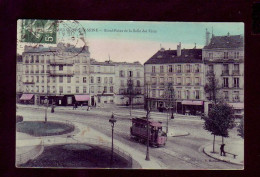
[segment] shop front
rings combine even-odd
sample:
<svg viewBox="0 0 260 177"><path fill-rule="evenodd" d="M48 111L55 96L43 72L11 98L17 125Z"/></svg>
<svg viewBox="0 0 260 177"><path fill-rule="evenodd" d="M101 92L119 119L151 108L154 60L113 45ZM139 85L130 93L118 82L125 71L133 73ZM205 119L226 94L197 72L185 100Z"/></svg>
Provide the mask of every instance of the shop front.
<svg viewBox="0 0 260 177"><path fill-rule="evenodd" d="M234 110L234 114L236 118L242 118L244 114L244 103L228 103Z"/></svg>
<svg viewBox="0 0 260 177"><path fill-rule="evenodd" d="M34 104L34 94L22 94L22 96L20 98L20 102L26 104Z"/></svg>
<svg viewBox="0 0 260 177"><path fill-rule="evenodd" d="M76 104L80 106L80 105L84 106L89 105L90 97L89 95L75 95L75 100ZM68 101L72 103L72 98L68 100Z"/></svg>
<svg viewBox="0 0 260 177"><path fill-rule="evenodd" d="M202 115L200 114L204 113L204 106L203 101L198 101L188 100L184 100L180 103L182 104L182 114L189 115Z"/></svg>

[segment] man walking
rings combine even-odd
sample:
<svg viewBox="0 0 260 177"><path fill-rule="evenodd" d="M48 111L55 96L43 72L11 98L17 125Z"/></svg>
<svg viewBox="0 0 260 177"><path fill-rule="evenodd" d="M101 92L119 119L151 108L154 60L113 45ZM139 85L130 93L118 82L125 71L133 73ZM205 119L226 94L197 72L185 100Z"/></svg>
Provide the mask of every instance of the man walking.
<svg viewBox="0 0 260 177"><path fill-rule="evenodd" d="M221 144L220 149L220 154L222 157L222 153L224 157L225 155L225 153L224 148L225 144Z"/></svg>

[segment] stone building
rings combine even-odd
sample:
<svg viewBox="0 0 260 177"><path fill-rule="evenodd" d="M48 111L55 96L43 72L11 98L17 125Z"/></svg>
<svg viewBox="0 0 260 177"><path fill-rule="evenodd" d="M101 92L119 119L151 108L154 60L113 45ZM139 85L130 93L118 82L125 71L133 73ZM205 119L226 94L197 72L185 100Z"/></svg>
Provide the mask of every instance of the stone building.
<svg viewBox="0 0 260 177"><path fill-rule="evenodd" d="M21 95L22 97L23 89L23 82L22 78L23 72L23 59L21 55L17 55L17 60L16 73L17 71L16 80L16 101L19 102Z"/></svg>
<svg viewBox="0 0 260 177"><path fill-rule="evenodd" d="M210 42L202 49L202 53L203 61L205 65L206 72L205 73L205 80L207 80L207 76L214 73L218 81L221 88L218 97L223 99L231 105L235 110L235 115L243 115L244 105L244 40L243 36L239 35L230 35L229 33L225 36L216 36L212 35ZM208 106L212 103L206 100L205 107L206 114L208 111ZM209 35L206 30L206 35L210 36ZM210 98L208 94L206 98Z"/></svg>
<svg viewBox="0 0 260 177"><path fill-rule="evenodd" d="M41 45L37 47L32 47L26 46L22 55L23 57L23 72L22 76L23 82L23 94L19 100L26 103L43 104L48 97L48 99L50 104L63 105L73 105L77 100L79 104L88 104L89 98L89 76L90 56L87 45L81 49L73 47L60 43L56 47L52 47L46 48Z"/></svg>
<svg viewBox="0 0 260 177"><path fill-rule="evenodd" d="M184 114L199 114L204 112L204 98L205 100L204 91L204 67L202 59L202 49L196 49L194 46L194 49L181 49L181 43L177 46L177 50L166 50L162 48L149 59L144 63L144 75L145 83L149 88L145 89L149 91L149 99L151 100L152 106L155 109L167 107L166 106L167 99L163 97L168 83L173 84L175 94L176 104L176 112Z"/></svg>

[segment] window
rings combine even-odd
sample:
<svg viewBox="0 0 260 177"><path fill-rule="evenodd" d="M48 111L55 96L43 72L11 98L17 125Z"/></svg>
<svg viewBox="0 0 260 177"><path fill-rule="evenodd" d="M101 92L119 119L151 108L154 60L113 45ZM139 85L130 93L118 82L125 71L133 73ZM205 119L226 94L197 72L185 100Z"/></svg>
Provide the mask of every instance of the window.
<svg viewBox="0 0 260 177"><path fill-rule="evenodd" d="M91 86L91 93L94 93L94 86Z"/></svg>
<svg viewBox="0 0 260 177"><path fill-rule="evenodd" d="M84 93L88 92L86 91L87 89L84 85L83 89L83 93Z"/></svg>
<svg viewBox="0 0 260 177"><path fill-rule="evenodd" d="M224 52L224 59L228 59L228 52Z"/></svg>
<svg viewBox="0 0 260 177"><path fill-rule="evenodd" d="M227 101L229 101L229 96L228 91L223 91L224 95L224 99Z"/></svg>
<svg viewBox="0 0 260 177"><path fill-rule="evenodd" d="M110 93L113 93L113 86L110 86Z"/></svg>
<svg viewBox="0 0 260 177"><path fill-rule="evenodd" d="M113 81L113 77L110 77L109 80L109 81L112 85Z"/></svg>
<svg viewBox="0 0 260 177"><path fill-rule="evenodd" d="M181 77L178 77L177 80L177 84L180 85L181 85Z"/></svg>
<svg viewBox="0 0 260 177"><path fill-rule="evenodd" d="M94 83L94 78L95 77L91 76L91 83Z"/></svg>
<svg viewBox="0 0 260 177"><path fill-rule="evenodd" d="M31 82L34 82L34 76L31 76Z"/></svg>
<svg viewBox="0 0 260 177"><path fill-rule="evenodd" d="M104 93L107 93L107 86L104 86Z"/></svg>
<svg viewBox="0 0 260 177"><path fill-rule="evenodd" d="M90 68L90 72L92 72L93 74L94 70L94 66L91 66Z"/></svg>
<svg viewBox="0 0 260 177"><path fill-rule="evenodd" d="M83 83L86 83L86 77L83 77Z"/></svg>
<svg viewBox="0 0 260 177"><path fill-rule="evenodd" d="M67 77L67 83L71 83L71 77Z"/></svg>
<svg viewBox="0 0 260 177"><path fill-rule="evenodd" d="M200 80L199 77L195 77L195 85L199 85L200 84Z"/></svg>
<svg viewBox="0 0 260 177"><path fill-rule="evenodd" d="M42 83L44 83L44 76L42 76Z"/></svg>
<svg viewBox="0 0 260 177"><path fill-rule="evenodd" d="M34 56L31 56L31 58L30 63L34 63Z"/></svg>
<svg viewBox="0 0 260 177"><path fill-rule="evenodd" d="M123 88L124 84L124 80L121 80L121 85Z"/></svg>
<svg viewBox="0 0 260 177"><path fill-rule="evenodd" d="M51 56L47 55L46 63L50 63L50 57ZM44 58L44 56L41 57Z"/></svg>
<svg viewBox="0 0 260 177"><path fill-rule="evenodd" d="M133 77L133 71L128 71L128 77Z"/></svg>
<svg viewBox="0 0 260 177"><path fill-rule="evenodd" d="M76 93L79 93L79 87L77 85L76 89Z"/></svg>
<svg viewBox="0 0 260 177"><path fill-rule="evenodd" d="M177 65L177 73L181 73L181 65Z"/></svg>
<svg viewBox="0 0 260 177"><path fill-rule="evenodd" d="M98 86L98 93L101 93L101 86Z"/></svg>
<svg viewBox="0 0 260 177"><path fill-rule="evenodd" d="M187 64L189 65L186 65L186 72L189 73L191 72L191 65Z"/></svg>
<svg viewBox="0 0 260 177"><path fill-rule="evenodd" d="M34 86L32 84L31 88L31 92L34 92Z"/></svg>
<svg viewBox="0 0 260 177"><path fill-rule="evenodd" d="M29 72L34 73L34 67L35 66L31 65L31 71Z"/></svg>
<svg viewBox="0 0 260 177"><path fill-rule="evenodd" d="M36 76L36 82L39 83L39 76Z"/></svg>
<svg viewBox="0 0 260 177"><path fill-rule="evenodd" d="M239 64L234 64L234 67L233 74L239 74Z"/></svg>
<svg viewBox="0 0 260 177"><path fill-rule="evenodd" d="M97 77L97 83L101 83L101 77Z"/></svg>
<svg viewBox="0 0 260 177"><path fill-rule="evenodd" d="M186 80L186 84L188 85L192 84L191 83L190 77L187 77Z"/></svg>
<svg viewBox="0 0 260 177"><path fill-rule="evenodd" d="M199 64L195 64L195 72L197 73L201 71L199 70L200 68Z"/></svg>
<svg viewBox="0 0 260 177"><path fill-rule="evenodd" d="M53 83L57 82L56 81L56 77L53 77Z"/></svg>
<svg viewBox="0 0 260 177"><path fill-rule="evenodd" d="M98 103L102 102L101 101L101 98L99 96L98 98Z"/></svg>
<svg viewBox="0 0 260 177"><path fill-rule="evenodd" d="M199 90L195 90L195 99L200 99L200 91Z"/></svg>
<svg viewBox="0 0 260 177"><path fill-rule="evenodd" d="M39 86L36 86L36 92L39 92Z"/></svg>
<svg viewBox="0 0 260 177"><path fill-rule="evenodd" d="M59 83L63 83L63 76L59 76Z"/></svg>
<svg viewBox="0 0 260 177"><path fill-rule="evenodd" d="M233 97L233 101L238 102L240 101L239 95L239 91L235 91L232 93L234 93Z"/></svg>
<svg viewBox="0 0 260 177"><path fill-rule="evenodd" d="M51 92L50 91L50 86L47 86L47 93Z"/></svg>
<svg viewBox="0 0 260 177"><path fill-rule="evenodd" d="M76 77L76 83L79 83L79 77Z"/></svg>
<svg viewBox="0 0 260 177"><path fill-rule="evenodd" d="M152 73L155 73L156 71L156 70L155 66L152 66Z"/></svg>
<svg viewBox="0 0 260 177"><path fill-rule="evenodd" d="M45 72L50 73L50 67L51 66L47 65L47 71Z"/></svg>
<svg viewBox="0 0 260 177"><path fill-rule="evenodd" d="M67 93L71 93L71 86L67 86Z"/></svg>
<svg viewBox="0 0 260 177"><path fill-rule="evenodd" d="M44 86L42 86L42 94L44 91Z"/></svg>
<svg viewBox="0 0 260 177"><path fill-rule="evenodd" d="M190 99L190 91L188 90L186 90L186 99Z"/></svg>
<svg viewBox="0 0 260 177"><path fill-rule="evenodd" d="M156 90L154 88L152 91L152 97L156 97Z"/></svg>
<svg viewBox="0 0 260 177"><path fill-rule="evenodd" d="M137 87L140 87L140 80L137 80Z"/></svg>
<svg viewBox="0 0 260 177"><path fill-rule="evenodd" d="M86 66L83 66L83 73L87 73L87 69Z"/></svg>
<svg viewBox="0 0 260 177"><path fill-rule="evenodd" d="M137 71L137 77L140 77L140 71Z"/></svg>
<svg viewBox="0 0 260 177"><path fill-rule="evenodd" d="M54 85L53 88L53 93L56 93L56 89Z"/></svg>
<svg viewBox="0 0 260 177"><path fill-rule="evenodd" d="M119 94L124 94L124 89L119 89Z"/></svg>
<svg viewBox="0 0 260 177"><path fill-rule="evenodd" d="M169 83L173 83L173 81L172 77L169 77L168 80Z"/></svg>
<svg viewBox="0 0 260 177"><path fill-rule="evenodd" d="M104 78L104 83L107 84L108 80L107 81L107 77Z"/></svg>
<svg viewBox="0 0 260 177"><path fill-rule="evenodd" d="M168 72L173 72L173 68L172 65L169 65L168 68Z"/></svg>
<svg viewBox="0 0 260 177"><path fill-rule="evenodd" d="M50 83L50 77L47 76L47 83Z"/></svg>
<svg viewBox="0 0 260 177"><path fill-rule="evenodd" d="M181 99L181 91L179 89L177 92L177 98L180 99Z"/></svg>
<svg viewBox="0 0 260 177"><path fill-rule="evenodd" d="M213 59L213 53L208 53L209 55L209 59Z"/></svg>
<svg viewBox="0 0 260 177"><path fill-rule="evenodd" d="M228 88L229 86L228 82L228 78L223 78L223 87Z"/></svg>
<svg viewBox="0 0 260 177"><path fill-rule="evenodd" d="M160 83L163 84L164 82L164 77L160 77Z"/></svg>
<svg viewBox="0 0 260 177"><path fill-rule="evenodd" d="M63 66L61 65L59 65L59 71L63 71Z"/></svg>
<svg viewBox="0 0 260 177"><path fill-rule="evenodd" d="M63 93L63 86L59 86L59 93Z"/></svg>
<svg viewBox="0 0 260 177"><path fill-rule="evenodd" d="M164 71L164 66L160 66L160 73L163 73Z"/></svg>
<svg viewBox="0 0 260 177"><path fill-rule="evenodd" d="M234 86L235 88L239 88L239 78L234 78Z"/></svg>
<svg viewBox="0 0 260 177"><path fill-rule="evenodd" d="M152 80L152 84L156 84L156 77L153 77Z"/></svg>
<svg viewBox="0 0 260 177"><path fill-rule="evenodd" d="M235 54L234 58L237 59L239 58L239 52L235 52Z"/></svg>
<svg viewBox="0 0 260 177"><path fill-rule="evenodd" d="M44 73L44 65L42 65L42 68L41 73Z"/></svg>

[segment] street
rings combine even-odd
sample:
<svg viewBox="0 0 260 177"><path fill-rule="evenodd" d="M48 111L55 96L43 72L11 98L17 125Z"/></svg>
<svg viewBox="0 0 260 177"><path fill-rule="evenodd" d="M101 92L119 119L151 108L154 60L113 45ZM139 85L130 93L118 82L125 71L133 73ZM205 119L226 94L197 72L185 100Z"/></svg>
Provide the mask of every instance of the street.
<svg viewBox="0 0 260 177"><path fill-rule="evenodd" d="M242 169L244 166L237 165L215 160L208 156L202 152L203 146L207 144L212 144L213 137L210 133L203 129L203 121L198 119L190 120L187 118L182 118L175 115L175 119L169 121L169 130L181 130L186 131L190 134L188 136L172 137L168 137L167 142L165 147L156 148L150 147L150 156L157 160L162 167L169 169ZM108 136L111 136L111 126L108 120L111 116L111 113L105 110L99 111L60 110L56 109L54 114L50 113L50 109L48 109L48 120L51 121L52 119L67 120L74 122L80 123L83 125L87 125L96 130ZM134 141L130 139L130 132L131 120L128 118L119 117L119 115L129 115L129 113L122 108L123 111L115 112L115 118L117 118L117 122L115 123L114 138L119 141L131 147L133 147L144 154L143 158L145 158L146 150L146 145ZM31 119L45 120L44 119L45 110L41 108L21 107L18 106L17 114L24 116L24 121ZM236 128L230 131L230 138L225 138L225 142L238 139ZM159 116L155 119L162 121L163 125L166 125L166 116ZM221 137L216 137L216 144L221 144ZM152 119L156 115L152 114Z"/></svg>

